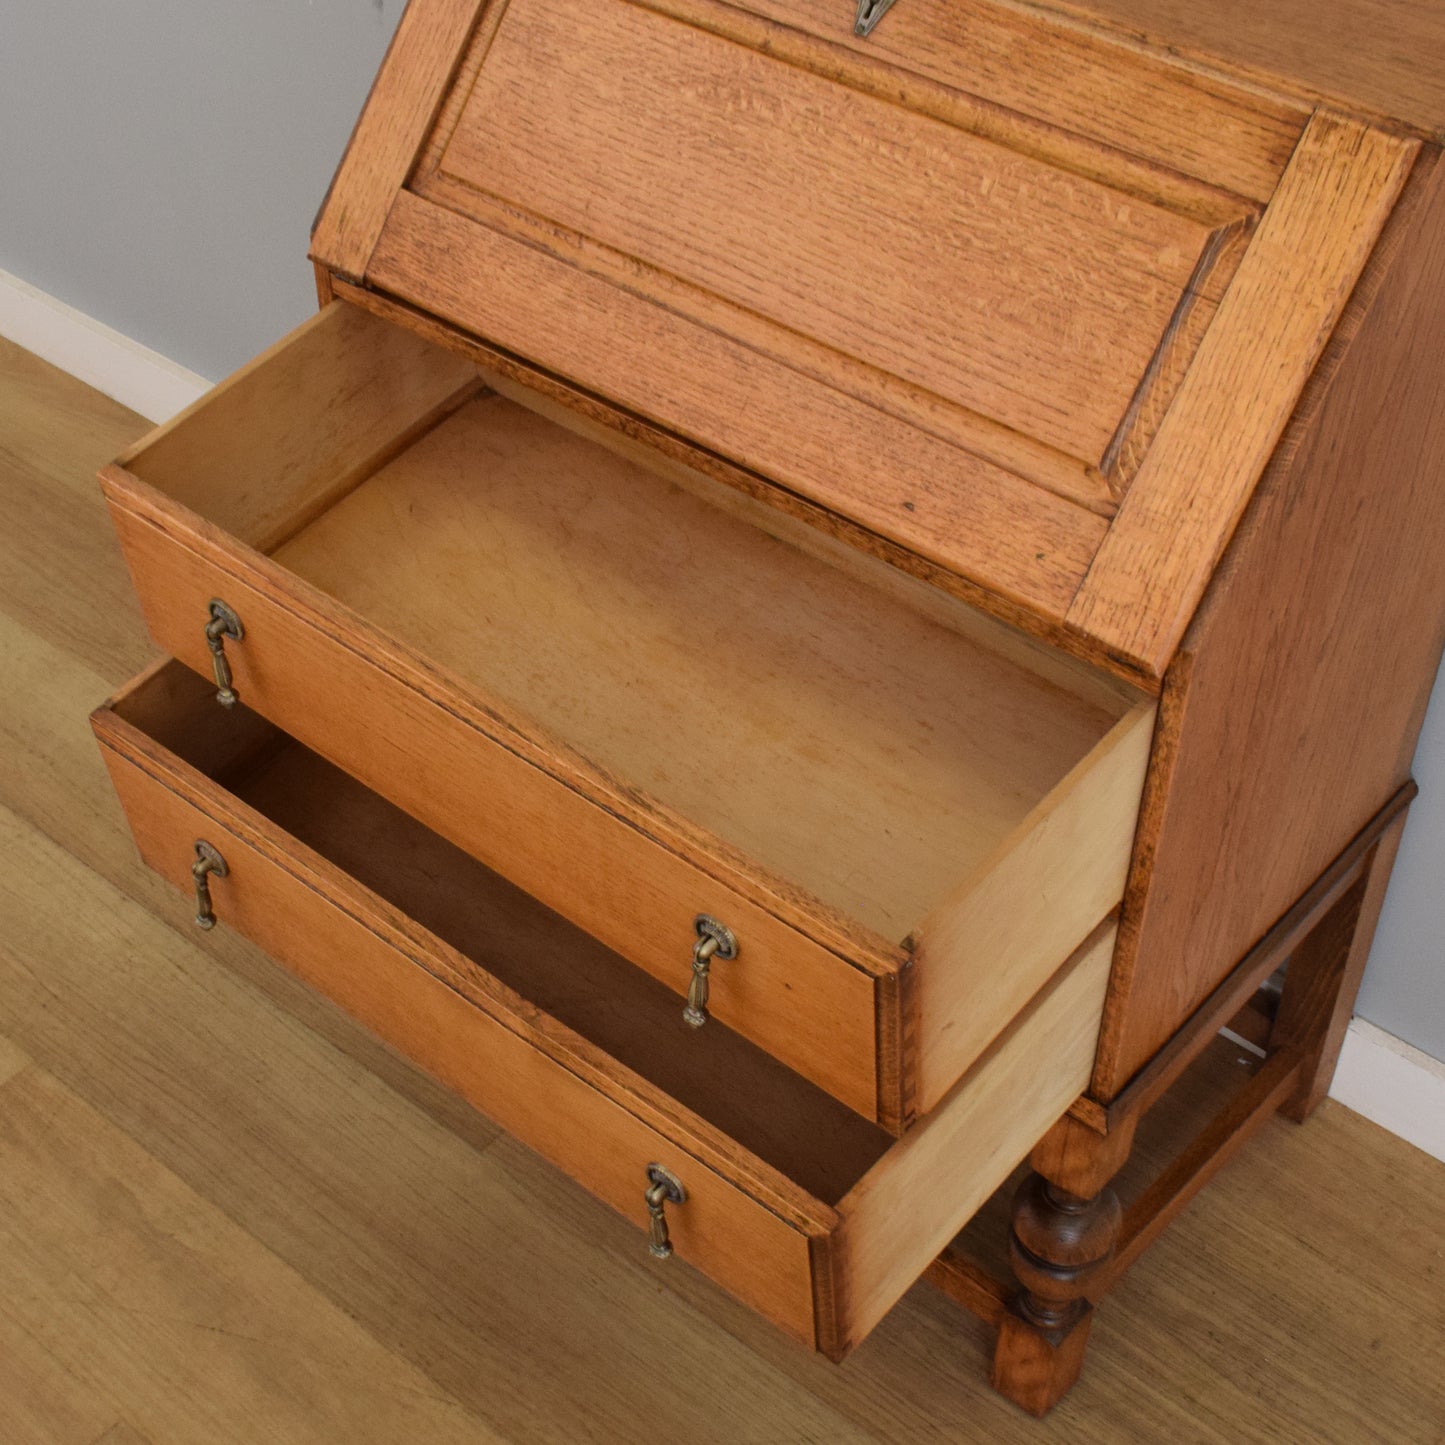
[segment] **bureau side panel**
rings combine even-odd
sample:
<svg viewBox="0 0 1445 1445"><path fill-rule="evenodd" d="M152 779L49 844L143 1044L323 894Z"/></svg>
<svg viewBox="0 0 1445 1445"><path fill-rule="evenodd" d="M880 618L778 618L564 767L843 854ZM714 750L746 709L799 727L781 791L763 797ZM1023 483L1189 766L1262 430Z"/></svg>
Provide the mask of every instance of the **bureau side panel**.
<svg viewBox="0 0 1445 1445"><path fill-rule="evenodd" d="M1407 777L1445 633L1445 168L1431 151L1422 160L1169 673L1093 1089L1098 1099L1112 1098Z"/></svg>

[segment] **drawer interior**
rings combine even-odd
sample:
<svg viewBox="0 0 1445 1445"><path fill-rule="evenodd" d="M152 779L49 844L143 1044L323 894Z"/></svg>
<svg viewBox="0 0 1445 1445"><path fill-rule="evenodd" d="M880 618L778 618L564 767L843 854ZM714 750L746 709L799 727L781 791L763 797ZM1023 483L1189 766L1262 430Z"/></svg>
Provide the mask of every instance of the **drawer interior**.
<svg viewBox="0 0 1445 1445"><path fill-rule="evenodd" d="M116 714L485 970L525 1000L577 1033L827 1204L837 1204L895 1140L716 1020L697 1032L686 1027L672 991L245 707L224 712L204 679L173 663L113 705Z"/></svg>
<svg viewBox="0 0 1445 1445"><path fill-rule="evenodd" d="M777 512L610 436L358 308L337 302L277 351L123 460L131 472L225 529L583 757L625 788L657 800L891 947L907 940L1113 730L1138 701L1101 676L1037 647L958 601L798 527Z"/></svg>

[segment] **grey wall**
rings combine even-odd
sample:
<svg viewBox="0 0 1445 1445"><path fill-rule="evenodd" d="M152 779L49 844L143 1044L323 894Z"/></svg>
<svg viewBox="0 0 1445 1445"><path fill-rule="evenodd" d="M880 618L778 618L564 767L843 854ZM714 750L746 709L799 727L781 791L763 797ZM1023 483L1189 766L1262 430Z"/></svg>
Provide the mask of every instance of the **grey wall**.
<svg viewBox="0 0 1445 1445"><path fill-rule="evenodd" d="M216 380L303 319L317 304L306 252L309 228L400 14L403 0L0 0L0 267L203 375Z"/></svg>
<svg viewBox="0 0 1445 1445"><path fill-rule="evenodd" d="M207 377L218 379L309 314L316 304L305 250L309 226L403 6L398 0L0 0L0 267ZM1416 766L1424 794L1412 814L1361 1000L1361 1010L1372 1022L1445 1060L1445 936L1439 898L1445 878L1445 692L1439 688Z"/></svg>
<svg viewBox="0 0 1445 1445"><path fill-rule="evenodd" d="M1411 811L1356 1010L1373 1023L1445 1062L1445 751L1445 674L1444 670L1436 685L1413 768L1422 793Z"/></svg>

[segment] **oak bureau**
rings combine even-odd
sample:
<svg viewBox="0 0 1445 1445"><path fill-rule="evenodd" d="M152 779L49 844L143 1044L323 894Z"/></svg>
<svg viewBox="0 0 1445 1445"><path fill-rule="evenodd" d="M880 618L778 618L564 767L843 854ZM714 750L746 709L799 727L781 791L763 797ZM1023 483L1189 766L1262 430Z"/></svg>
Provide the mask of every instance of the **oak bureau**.
<svg viewBox="0 0 1445 1445"><path fill-rule="evenodd" d="M685 1259L798 1340L841 1360L922 1275L997 1326L996 1387L1040 1413L1077 1377L1094 1304L1235 1147L1276 1108L1303 1119L1328 1087L1413 787L1408 771L1445 624L1445 181L1432 118L1342 76L1150 41L1144 0L1111 19L988 0L656 0L411 0L312 233L321 307L312 319L102 472L102 482L152 635L168 656L95 713L93 724L144 858L195 898L197 924L235 927L644 1230L652 1255ZM1111 1190L1140 1124L1224 1025L1255 1042L1263 1064L1124 1208ZM1006 1280L955 1238L1023 1159Z"/></svg>

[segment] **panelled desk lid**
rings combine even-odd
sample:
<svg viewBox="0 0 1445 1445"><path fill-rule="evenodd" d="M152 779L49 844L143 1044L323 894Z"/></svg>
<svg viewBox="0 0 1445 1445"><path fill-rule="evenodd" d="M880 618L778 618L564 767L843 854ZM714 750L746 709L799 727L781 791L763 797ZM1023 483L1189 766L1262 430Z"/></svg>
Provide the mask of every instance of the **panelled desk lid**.
<svg viewBox="0 0 1445 1445"><path fill-rule="evenodd" d="M439 317L825 506L1088 649L1147 674L1162 670L1373 244L1413 159L1413 143L1243 91L1084 31L974 0L899 0L865 37L849 0L412 0L313 235L313 256L336 274Z"/></svg>

